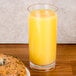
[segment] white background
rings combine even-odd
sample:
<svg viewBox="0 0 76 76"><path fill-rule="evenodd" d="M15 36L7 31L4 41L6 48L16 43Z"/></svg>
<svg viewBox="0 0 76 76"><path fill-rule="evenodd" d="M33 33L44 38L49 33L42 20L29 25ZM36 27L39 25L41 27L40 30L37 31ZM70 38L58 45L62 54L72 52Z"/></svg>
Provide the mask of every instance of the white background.
<svg viewBox="0 0 76 76"><path fill-rule="evenodd" d="M57 42L60 43L76 43L76 0L0 0L0 43L28 43L28 30L27 19L28 11L27 13L27 8L30 4L34 3L38 3L42 2L41 3L45 2L46 3L50 3L56 5L58 8L57 15L58 13L58 27L57 27L58 29L57 34L58 32L57 37L58 35Z"/></svg>

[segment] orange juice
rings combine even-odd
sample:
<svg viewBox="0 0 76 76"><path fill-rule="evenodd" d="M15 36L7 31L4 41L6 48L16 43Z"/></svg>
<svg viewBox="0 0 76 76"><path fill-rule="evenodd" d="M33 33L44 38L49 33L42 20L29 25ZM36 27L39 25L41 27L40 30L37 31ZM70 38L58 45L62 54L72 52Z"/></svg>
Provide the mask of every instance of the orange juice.
<svg viewBox="0 0 76 76"><path fill-rule="evenodd" d="M28 19L29 25L29 50L30 56L29 54L30 58L30 61L35 64L38 65L47 65L52 63L55 62L56 56L56 29L57 21L57 17L54 11L46 9L47 10L40 9L42 10L37 10L31 11L31 12Z"/></svg>

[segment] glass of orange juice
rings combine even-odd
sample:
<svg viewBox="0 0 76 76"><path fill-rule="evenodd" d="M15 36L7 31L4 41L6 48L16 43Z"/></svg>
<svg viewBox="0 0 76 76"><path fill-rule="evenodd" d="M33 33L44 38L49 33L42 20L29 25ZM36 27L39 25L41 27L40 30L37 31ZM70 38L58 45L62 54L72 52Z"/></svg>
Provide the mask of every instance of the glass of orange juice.
<svg viewBox="0 0 76 76"><path fill-rule="evenodd" d="M55 68L56 60L56 32L57 28L56 30L57 24L57 16L56 12L57 8L53 5L45 3L40 3L36 4L33 4L28 7L29 14L28 18L29 34L29 53L30 67L37 70L47 71L47 70Z"/></svg>

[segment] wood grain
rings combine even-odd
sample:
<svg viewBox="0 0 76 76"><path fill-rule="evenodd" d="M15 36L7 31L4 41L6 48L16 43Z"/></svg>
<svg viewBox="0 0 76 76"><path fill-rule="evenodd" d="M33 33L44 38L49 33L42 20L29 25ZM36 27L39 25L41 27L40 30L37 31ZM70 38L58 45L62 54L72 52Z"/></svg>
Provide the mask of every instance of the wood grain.
<svg viewBox="0 0 76 76"><path fill-rule="evenodd" d="M29 69L31 74L31 76L76 76L76 45L67 45L61 44L60 46L60 43L57 47L57 62L55 70L47 72L41 72L35 71L30 69L29 64L29 55L28 44L0 44L0 53L9 54L7 55L12 55L21 59Z"/></svg>

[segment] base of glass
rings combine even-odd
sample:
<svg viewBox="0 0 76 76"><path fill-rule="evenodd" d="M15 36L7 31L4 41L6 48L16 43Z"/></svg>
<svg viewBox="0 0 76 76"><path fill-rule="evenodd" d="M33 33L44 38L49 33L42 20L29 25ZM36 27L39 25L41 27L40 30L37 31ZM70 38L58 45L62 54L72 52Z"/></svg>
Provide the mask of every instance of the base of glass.
<svg viewBox="0 0 76 76"><path fill-rule="evenodd" d="M35 70L44 71L49 71L55 69L55 64L57 63L54 62L48 65L42 65L42 66L34 64L31 62L30 63L30 67Z"/></svg>

